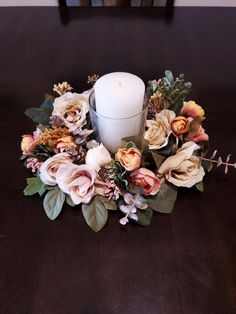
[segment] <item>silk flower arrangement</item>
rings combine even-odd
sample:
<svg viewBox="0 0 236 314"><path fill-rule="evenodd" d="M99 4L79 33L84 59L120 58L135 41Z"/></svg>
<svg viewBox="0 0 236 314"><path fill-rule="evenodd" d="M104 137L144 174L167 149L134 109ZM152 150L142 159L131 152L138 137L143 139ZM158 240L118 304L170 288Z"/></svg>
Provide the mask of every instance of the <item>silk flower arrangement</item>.
<svg viewBox="0 0 236 314"><path fill-rule="evenodd" d="M43 207L48 217L52 220L56 219L62 210L64 203L82 210L83 215L88 225L95 231L101 230L107 222L109 212L119 210L122 215L119 220L120 224L125 225L130 221L145 226L149 225L154 211L168 214L172 212L177 196L178 187L190 188L195 186L199 191L203 191L203 178L206 171L210 171L213 165L224 165L226 174L230 166L235 168L236 164L229 163L230 154L224 163L221 157L215 160L216 150L210 158L206 158L209 146L209 138L203 127L205 112L203 108L192 100L186 101L187 96L191 88L191 83L184 80L184 75L174 78L170 71L166 71L164 77L158 80L149 81L146 92L148 97L148 111L144 136L135 136L123 138L121 147L114 154L110 154L104 145L95 140L89 114L89 99L92 89L80 94L71 91L72 87L66 82L54 86L53 90L60 95L56 98L47 94L43 103L39 108L30 108L24 113L37 124L36 130L31 134L22 135L21 147L25 166L32 172L33 176L27 179L27 185L23 192L27 196L38 194L44 196ZM94 83L98 76L92 76L88 78L88 83Z"/></svg>

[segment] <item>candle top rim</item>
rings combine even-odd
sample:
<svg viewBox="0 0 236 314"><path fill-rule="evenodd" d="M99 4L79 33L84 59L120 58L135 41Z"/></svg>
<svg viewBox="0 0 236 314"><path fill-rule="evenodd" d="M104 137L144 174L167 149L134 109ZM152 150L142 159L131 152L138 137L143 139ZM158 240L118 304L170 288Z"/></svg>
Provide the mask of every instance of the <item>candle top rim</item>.
<svg viewBox="0 0 236 314"><path fill-rule="evenodd" d="M106 95L109 97L113 98L112 96L114 95L116 99L121 99L125 98L127 101L127 97L130 98L134 99L134 94L136 94L138 99L140 93L145 93L145 85L141 78L134 74L126 72L111 72L100 77L96 82L94 86L96 97L99 92L101 92L101 88L105 90L106 90Z"/></svg>

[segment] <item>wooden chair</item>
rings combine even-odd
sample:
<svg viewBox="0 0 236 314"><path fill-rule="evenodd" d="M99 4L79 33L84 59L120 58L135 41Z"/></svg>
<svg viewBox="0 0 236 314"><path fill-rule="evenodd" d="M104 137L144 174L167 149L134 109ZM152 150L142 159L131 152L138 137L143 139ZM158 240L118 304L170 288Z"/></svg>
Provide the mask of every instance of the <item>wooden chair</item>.
<svg viewBox="0 0 236 314"><path fill-rule="evenodd" d="M96 7L103 6L112 7L116 6L123 7L134 7L143 6L141 7L162 6L173 7L174 3L174 0L60 0L58 1L60 6L82 6L80 7L92 6Z"/></svg>

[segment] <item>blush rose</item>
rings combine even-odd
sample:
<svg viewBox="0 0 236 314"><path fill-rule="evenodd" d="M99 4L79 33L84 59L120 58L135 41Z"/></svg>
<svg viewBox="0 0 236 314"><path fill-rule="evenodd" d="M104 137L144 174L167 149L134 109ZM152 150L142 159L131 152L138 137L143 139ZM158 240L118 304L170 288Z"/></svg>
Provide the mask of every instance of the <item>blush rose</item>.
<svg viewBox="0 0 236 314"><path fill-rule="evenodd" d="M78 165L72 164L68 166L61 166L58 170L56 174L56 178L59 188L65 193L69 194L74 204L77 205L81 203L89 203L91 199L95 194L95 189L94 182L95 184L96 175L95 171L86 165Z"/></svg>
<svg viewBox="0 0 236 314"><path fill-rule="evenodd" d="M159 178L157 178L153 172L145 168L139 168L131 173L130 177L130 181L131 185L135 185L140 187L143 188L144 194L145 195L154 195L159 191L161 183Z"/></svg>

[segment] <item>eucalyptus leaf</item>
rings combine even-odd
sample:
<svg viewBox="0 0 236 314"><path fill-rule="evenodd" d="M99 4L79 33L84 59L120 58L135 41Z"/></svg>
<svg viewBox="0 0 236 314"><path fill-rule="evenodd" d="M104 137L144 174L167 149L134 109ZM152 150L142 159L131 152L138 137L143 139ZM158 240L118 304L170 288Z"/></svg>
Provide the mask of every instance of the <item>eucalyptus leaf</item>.
<svg viewBox="0 0 236 314"><path fill-rule="evenodd" d="M35 176L37 177L27 178L27 185L23 192L25 196L29 196L33 195L37 193L41 196L43 195L43 194L46 190L44 183L41 180L39 176Z"/></svg>
<svg viewBox="0 0 236 314"><path fill-rule="evenodd" d="M99 196L94 196L90 203L88 204L82 204L82 212L87 224L91 227L90 228L96 232L100 231L103 228L107 221L108 217L108 211L106 207L103 202L99 199Z"/></svg>
<svg viewBox="0 0 236 314"><path fill-rule="evenodd" d="M171 71L170 70L166 70L165 73L165 77L162 79L165 81L170 85L174 80L174 77Z"/></svg>
<svg viewBox="0 0 236 314"><path fill-rule="evenodd" d="M197 183L196 182L195 187L196 187L198 191L203 192L204 190L204 188L203 181L201 181Z"/></svg>
<svg viewBox="0 0 236 314"><path fill-rule="evenodd" d="M147 204L154 210L160 213L164 213L169 214L173 211L174 206L177 196L177 189L178 188L173 185L164 182L164 183L161 184L161 186L160 190L155 197L153 197L147 198Z"/></svg>
<svg viewBox="0 0 236 314"><path fill-rule="evenodd" d="M153 213L153 209L150 207L148 207L144 210L138 210L136 214L137 214L138 218L138 219L137 223L143 226L147 226L150 225Z"/></svg>
<svg viewBox="0 0 236 314"><path fill-rule="evenodd" d="M49 219L54 220L57 218L61 211L65 200L65 193L60 190L59 188L55 188L55 189L48 191L48 192L45 196L43 204L44 208L45 211Z"/></svg>

